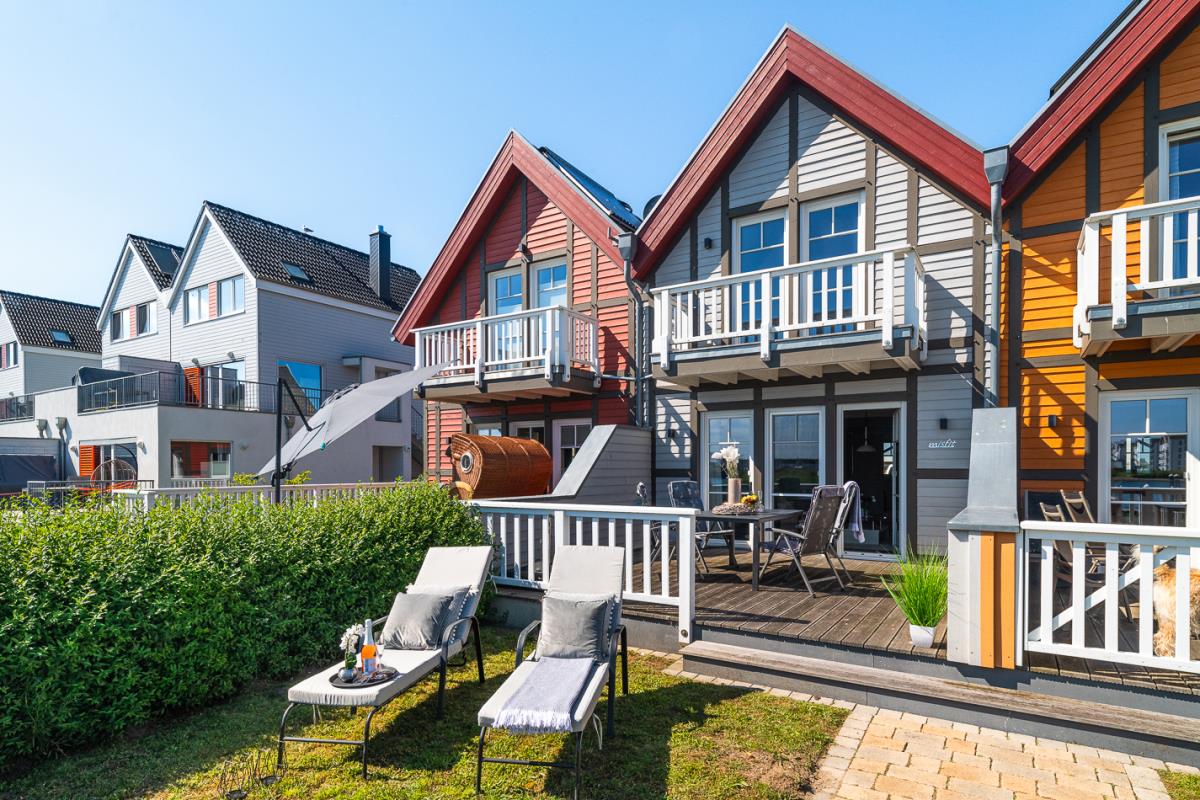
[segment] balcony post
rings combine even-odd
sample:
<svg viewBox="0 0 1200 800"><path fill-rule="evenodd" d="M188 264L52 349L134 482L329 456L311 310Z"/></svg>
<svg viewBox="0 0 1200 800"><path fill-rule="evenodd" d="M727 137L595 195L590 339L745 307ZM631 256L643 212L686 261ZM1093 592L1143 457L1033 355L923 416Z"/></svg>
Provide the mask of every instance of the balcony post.
<svg viewBox="0 0 1200 800"><path fill-rule="evenodd" d="M1112 325L1114 329L1124 329L1127 324L1127 277L1126 270L1127 214L1119 213L1112 217L1112 245L1111 282Z"/></svg>
<svg viewBox="0 0 1200 800"><path fill-rule="evenodd" d="M1085 221L1078 252L1077 302L1074 314L1074 324L1073 339L1076 347L1082 346L1082 336L1090 333L1090 322L1087 315L1088 309L1098 304L1099 222Z"/></svg>
<svg viewBox="0 0 1200 800"><path fill-rule="evenodd" d="M475 324L474 361L474 382L477 387L483 385L485 354L486 350L485 341L485 326L482 319L478 319Z"/></svg>
<svg viewBox="0 0 1200 800"><path fill-rule="evenodd" d="M881 334L884 350L890 350L894 342L894 292L895 270L895 253L890 251L883 254L882 259L882 306L881 310L882 322ZM906 283L906 292L911 291Z"/></svg>
<svg viewBox="0 0 1200 800"><path fill-rule="evenodd" d="M669 365L669 355L671 343L671 323L668 291L664 289L654 292L654 312L656 333L653 344L654 351L658 354L661 368L666 369Z"/></svg>
<svg viewBox="0 0 1200 800"><path fill-rule="evenodd" d="M547 381L552 380L554 366L557 362L557 348L558 343L557 332L554 328L554 318L553 309L547 309L544 313L543 334L544 343L542 356L545 364L545 377Z"/></svg>
<svg viewBox="0 0 1200 800"><path fill-rule="evenodd" d="M601 381L600 359L599 356L598 339L599 327L598 319L589 318L590 354L590 359L595 377L595 383L598 388Z"/></svg>
<svg viewBox="0 0 1200 800"><path fill-rule="evenodd" d="M760 357L765 361L769 360L772 347L772 318L773 306L771 294L772 276L768 274L763 274L760 279L760 312L761 316L760 325Z"/></svg>

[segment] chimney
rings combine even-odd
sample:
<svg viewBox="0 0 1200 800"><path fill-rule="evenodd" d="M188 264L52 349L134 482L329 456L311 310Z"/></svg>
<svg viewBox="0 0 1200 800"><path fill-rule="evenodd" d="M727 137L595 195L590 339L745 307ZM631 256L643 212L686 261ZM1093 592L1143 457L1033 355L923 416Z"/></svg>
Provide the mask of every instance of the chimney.
<svg viewBox="0 0 1200 800"><path fill-rule="evenodd" d="M390 236L381 224L375 232L370 233L369 262L369 282L372 289L385 303L391 303L391 271Z"/></svg>

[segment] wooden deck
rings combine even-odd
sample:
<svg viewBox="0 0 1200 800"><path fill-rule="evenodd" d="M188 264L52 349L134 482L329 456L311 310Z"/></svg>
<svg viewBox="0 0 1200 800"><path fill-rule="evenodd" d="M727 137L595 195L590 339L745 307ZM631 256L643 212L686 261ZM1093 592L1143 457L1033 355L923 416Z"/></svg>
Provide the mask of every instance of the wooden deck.
<svg viewBox="0 0 1200 800"><path fill-rule="evenodd" d="M849 559L845 562L853 577L849 590L841 593L833 582L815 585L816 597L809 598L793 565L776 558L760 579L760 591L750 590L750 553L740 550L736 555L736 567L728 567L727 552L718 546L705 551L710 573L699 575L696 584L696 626L702 639L704 629L734 630L745 634L767 636L935 659L946 659L945 622L937 629L933 648L914 648L910 642L907 622L882 586L879 578L895 569L889 562ZM1200 695L1200 675L1106 662L1030 653L1027 658L1029 670L1044 674L1158 690ZM676 622L675 609L630 601L625 606L626 617ZM1088 643L1100 642L1103 626L1102 609L1088 614ZM823 558L809 556L804 561L810 579L830 575ZM1137 622L1126 620L1120 624L1125 645L1133 650ZM641 563L634 563L634 584L641 585ZM1069 598L1058 598L1056 611L1063 607ZM1069 636L1069 630L1060 630L1058 636ZM1037 619L1035 607L1030 618ZM676 583L674 569L670 581Z"/></svg>

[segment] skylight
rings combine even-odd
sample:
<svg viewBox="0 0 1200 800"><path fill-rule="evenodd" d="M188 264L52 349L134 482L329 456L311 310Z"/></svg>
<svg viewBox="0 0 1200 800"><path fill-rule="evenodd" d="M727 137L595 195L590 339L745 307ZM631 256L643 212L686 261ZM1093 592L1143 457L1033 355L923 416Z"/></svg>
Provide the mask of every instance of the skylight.
<svg viewBox="0 0 1200 800"><path fill-rule="evenodd" d="M53 341L58 344L69 345L73 344L73 339L70 334L65 331L57 329L51 329L50 334Z"/></svg>
<svg viewBox="0 0 1200 800"><path fill-rule="evenodd" d="M311 278L303 268L296 264L284 261L280 263L287 273L294 279L305 282L311 282Z"/></svg>

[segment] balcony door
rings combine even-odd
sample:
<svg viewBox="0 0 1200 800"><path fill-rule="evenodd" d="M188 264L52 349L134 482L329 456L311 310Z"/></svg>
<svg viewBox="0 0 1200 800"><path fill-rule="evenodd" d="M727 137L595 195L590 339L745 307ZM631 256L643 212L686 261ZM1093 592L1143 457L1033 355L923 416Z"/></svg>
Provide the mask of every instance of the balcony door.
<svg viewBox="0 0 1200 800"><path fill-rule="evenodd" d="M1164 127L1160 144L1161 174L1166 176L1163 186L1163 200L1175 200L1200 196L1200 120L1190 120L1183 123ZM1189 268L1188 211L1173 214L1168 225L1167 242L1163 249L1164 265L1162 278L1166 279L1195 281L1200 280L1200 264L1193 262ZM1200 239L1200 225L1194 235Z"/></svg>
<svg viewBox="0 0 1200 800"><path fill-rule="evenodd" d="M728 479L721 463L712 459L715 454L728 445L737 446L740 456L738 471L744 493L754 490L752 478L754 459L753 445L754 441L754 428L753 411L746 410L731 412L707 412L702 415L702 435L701 484L706 508L711 508L726 501L728 492Z"/></svg>
<svg viewBox="0 0 1200 800"><path fill-rule="evenodd" d="M1101 521L1122 524L1180 527L1200 524L1195 511L1194 489L1198 452L1197 422L1200 418L1200 390L1153 392L1106 392L1101 395L1100 441L1104 444L1099 450L1101 503L1098 516Z"/></svg>
<svg viewBox="0 0 1200 800"><path fill-rule="evenodd" d="M806 202L801 207L801 262L807 262L852 255L864 250L862 215L864 202L861 192ZM847 265L816 270L807 275L808 293L808 322L830 321L855 317L861 305L860 295L865 281L861 265ZM809 329L814 336L855 330L855 325L843 323Z"/></svg>
<svg viewBox="0 0 1200 800"><path fill-rule="evenodd" d="M807 510L811 502L813 489L822 482L824 471L824 414L821 408L777 409L768 412L768 455L765 480L770 489L768 497L763 498L771 508L784 509Z"/></svg>
<svg viewBox="0 0 1200 800"><path fill-rule="evenodd" d="M842 537L843 552L862 558L890 559L903 556L906 550L906 485L902 443L905 439L905 402L893 403L850 404L838 406L839 482L852 480L859 484L864 541L860 542L851 537Z"/></svg>
<svg viewBox="0 0 1200 800"><path fill-rule="evenodd" d="M495 321L487 325L485 362L493 369L516 369L523 365L526 320L517 318ZM493 273L489 276L488 295L489 316L508 315L525 309L524 274L523 268L515 267Z"/></svg>

